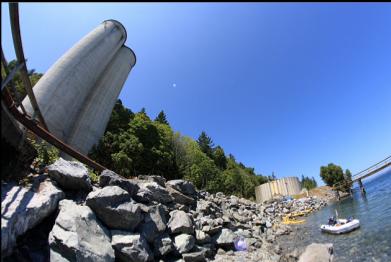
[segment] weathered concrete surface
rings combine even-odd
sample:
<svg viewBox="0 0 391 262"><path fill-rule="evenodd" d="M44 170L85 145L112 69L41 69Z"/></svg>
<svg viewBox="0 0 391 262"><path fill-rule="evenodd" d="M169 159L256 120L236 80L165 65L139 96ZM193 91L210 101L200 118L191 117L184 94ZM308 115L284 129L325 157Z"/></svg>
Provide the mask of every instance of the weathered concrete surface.
<svg viewBox="0 0 391 262"><path fill-rule="evenodd" d="M47 176L39 176L33 180L31 187L27 187L7 185L2 185L1 188L2 199L1 208L1 250L4 255L8 255L12 250L15 244L16 238L35 226L41 222L46 217L56 210L59 201L65 197L65 194L49 180L45 179Z"/></svg>
<svg viewBox="0 0 391 262"><path fill-rule="evenodd" d="M275 195L283 195L283 196L295 194L299 194L301 191L301 185L299 179L296 177L287 177L280 179L266 183L260 185L255 188L256 200L259 204L270 199Z"/></svg>
<svg viewBox="0 0 391 262"><path fill-rule="evenodd" d="M69 135L69 132L78 115L86 97L91 90L111 59L124 42L126 33L123 27L117 22L109 21L105 21L88 34L78 42L61 57L44 75L34 87L34 92L41 111L49 128L58 138L63 139ZM31 115L33 111L29 99L25 98L22 104Z"/></svg>
<svg viewBox="0 0 391 262"><path fill-rule="evenodd" d="M135 57L132 51L122 46L126 39L126 30L117 20L106 20L78 42L61 57L43 76L34 87L34 92L41 111L50 131L57 137L69 143L70 135L74 133L71 145L85 153L101 133L107 123L107 114L110 114L119 93L130 69L134 65ZM34 114L29 98L24 98L23 104L29 114ZM81 131L86 137L80 137L79 131L81 127L87 129ZM80 146L74 143L83 141ZM95 121L98 116L100 121ZM78 126L83 122L83 127ZM107 66L112 62L112 66ZM114 56L118 59L113 60Z"/></svg>
<svg viewBox="0 0 391 262"><path fill-rule="evenodd" d="M59 204L60 211L57 217L53 228L49 235L50 255L50 261L114 261L114 250L111 245L110 233L97 219L95 215L88 206L81 206L70 200L62 200Z"/></svg>
<svg viewBox="0 0 391 262"><path fill-rule="evenodd" d="M95 85L92 91L87 97L78 117L67 140L68 143L73 146L82 153L87 154L94 144L96 144L103 135L112 112L114 106L124 84L132 68L135 64L135 56L132 50L127 47L123 46L117 52Z"/></svg>

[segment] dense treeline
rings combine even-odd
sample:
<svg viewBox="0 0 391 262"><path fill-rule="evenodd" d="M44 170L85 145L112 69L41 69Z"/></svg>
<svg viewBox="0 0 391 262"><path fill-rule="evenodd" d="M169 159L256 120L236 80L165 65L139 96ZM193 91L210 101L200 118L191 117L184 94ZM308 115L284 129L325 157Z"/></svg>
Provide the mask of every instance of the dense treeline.
<svg viewBox="0 0 391 262"><path fill-rule="evenodd" d="M317 187L317 183L315 179L313 178L315 177L310 178L306 176L302 175L301 182L301 184L302 188L306 188L308 190L312 189Z"/></svg>
<svg viewBox="0 0 391 262"><path fill-rule="evenodd" d="M246 167L243 163L237 162L234 156L230 154L227 156L222 147L214 145L212 139L205 132L201 133L197 141L172 130L166 116L162 110L154 120L148 116L144 108L136 114L123 106L121 100L118 100L114 108L104 135L97 146L91 150L90 156L107 167L126 177L133 177L142 174L149 174L160 175L168 179L176 179L183 178L193 182L198 189L203 189L213 192L222 192L248 198L254 198L255 194L254 187L273 178L254 174L254 168Z"/></svg>

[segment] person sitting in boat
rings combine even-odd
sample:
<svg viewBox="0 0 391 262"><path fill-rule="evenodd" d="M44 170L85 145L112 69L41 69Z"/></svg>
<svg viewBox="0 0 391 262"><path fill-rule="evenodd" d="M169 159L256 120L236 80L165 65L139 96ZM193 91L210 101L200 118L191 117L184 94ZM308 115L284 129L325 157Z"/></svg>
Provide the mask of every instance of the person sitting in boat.
<svg viewBox="0 0 391 262"><path fill-rule="evenodd" d="M333 226L337 223L336 218L335 220L334 216L331 216L328 221L328 225Z"/></svg>

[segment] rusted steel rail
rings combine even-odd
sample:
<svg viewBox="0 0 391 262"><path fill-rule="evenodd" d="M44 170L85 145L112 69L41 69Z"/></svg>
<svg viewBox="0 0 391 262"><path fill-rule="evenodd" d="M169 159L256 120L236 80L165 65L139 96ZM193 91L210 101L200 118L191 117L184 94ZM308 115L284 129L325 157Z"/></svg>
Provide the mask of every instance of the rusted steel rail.
<svg viewBox="0 0 391 262"><path fill-rule="evenodd" d="M84 155L79 152L59 139L49 132L40 126L36 121L32 119L28 116L21 113L16 106L8 90L6 88L2 95L2 99L10 112L14 117L18 121L35 134L41 138L64 152L89 166L94 169L100 172L108 168L103 166Z"/></svg>
<svg viewBox="0 0 391 262"><path fill-rule="evenodd" d="M44 128L44 129L48 130L48 128L41 112L34 94L32 90L32 86L28 74L27 67L25 63L25 59L20 32L19 16L18 7L18 3L9 3L10 22L11 26L12 34L14 45L15 53L17 58L18 64L22 65L20 69L20 75L27 94L31 102L31 104L40 121L40 123Z"/></svg>

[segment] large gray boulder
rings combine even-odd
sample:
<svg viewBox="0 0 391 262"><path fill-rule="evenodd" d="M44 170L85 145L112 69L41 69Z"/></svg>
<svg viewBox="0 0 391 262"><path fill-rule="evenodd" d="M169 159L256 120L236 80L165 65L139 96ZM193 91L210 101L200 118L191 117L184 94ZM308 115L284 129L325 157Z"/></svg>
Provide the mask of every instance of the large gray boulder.
<svg viewBox="0 0 391 262"><path fill-rule="evenodd" d="M166 183L166 186L170 186L184 194L187 195L194 197L197 193L194 186L191 182L185 180L179 179L175 180L171 180Z"/></svg>
<svg viewBox="0 0 391 262"><path fill-rule="evenodd" d="M299 258L299 262L329 262L333 261L333 245L332 243L322 244L316 243L312 243L306 247L305 251L301 254Z"/></svg>
<svg viewBox="0 0 391 262"><path fill-rule="evenodd" d="M88 171L88 170L82 163L75 161L67 161L61 158L59 158L56 162L52 164L47 167L49 176L58 183L61 188L67 190L81 190L90 191L92 190L92 186Z"/></svg>
<svg viewBox="0 0 391 262"><path fill-rule="evenodd" d="M146 181L138 184L140 188L138 192L134 197L136 201L138 201L142 203L150 203L154 201L156 202L165 204L173 202L173 198L169 195L168 191L157 183L155 182Z"/></svg>
<svg viewBox="0 0 391 262"><path fill-rule="evenodd" d="M57 209L58 202L65 197L64 192L54 185L47 177L42 175L33 179L32 185L28 187L24 187L13 184L2 184L1 187L1 242L1 251L4 256L9 255L15 245L16 238L35 226L41 222L45 218Z"/></svg>
<svg viewBox="0 0 391 262"><path fill-rule="evenodd" d="M177 235L174 239L174 244L176 248L177 251L181 254L185 253L189 251L194 247L195 243L195 239L192 235L186 234L179 234L181 235Z"/></svg>
<svg viewBox="0 0 391 262"><path fill-rule="evenodd" d="M99 222L91 209L87 206L81 206L70 200L62 200L59 204L59 213L57 217L53 228L49 235L50 257L50 261L54 262L59 261L115 261L114 251L111 245L110 232Z"/></svg>
<svg viewBox="0 0 391 262"><path fill-rule="evenodd" d="M154 253L158 256L164 256L168 254L174 250L174 246L172 241L168 234L163 234L155 239L154 242Z"/></svg>
<svg viewBox="0 0 391 262"><path fill-rule="evenodd" d="M111 230L112 238L112 243L111 243L115 250L115 254L116 258L120 261L141 262L145 262L153 260L153 255L149 246L145 238L139 234L129 232L125 231L115 230Z"/></svg>
<svg viewBox="0 0 391 262"><path fill-rule="evenodd" d="M215 243L220 247L222 247L228 249L233 249L234 245L234 241L237 236L232 230L225 228L223 228L220 233L216 235L215 239Z"/></svg>
<svg viewBox="0 0 391 262"><path fill-rule="evenodd" d="M188 253L186 253L182 254L183 260L186 262L202 262L206 261L205 256L205 251L202 250L194 252Z"/></svg>
<svg viewBox="0 0 391 262"><path fill-rule="evenodd" d="M169 194L174 200L176 203L184 205L194 205L196 204L196 200L192 197L184 194L179 191L168 185L166 188Z"/></svg>
<svg viewBox="0 0 391 262"><path fill-rule="evenodd" d="M194 232L194 226L192 218L186 213L183 211L179 210L175 210L171 212L170 213L170 218L167 226L172 234L180 233L184 233L193 234Z"/></svg>
<svg viewBox="0 0 391 262"><path fill-rule="evenodd" d="M100 176L99 179L99 183L100 187L113 186L118 186L127 191L130 195L132 197L137 194L139 188L138 184L135 180L123 178L114 172L110 170L106 170L102 171Z"/></svg>
<svg viewBox="0 0 391 262"><path fill-rule="evenodd" d="M166 179L164 177L155 175L139 175L138 178L140 180L145 180L158 183L160 186L165 187Z"/></svg>
<svg viewBox="0 0 391 262"><path fill-rule="evenodd" d="M143 218L140 206L135 202L131 198L128 192L124 190L118 186L108 186L101 189L99 189L89 193L86 200L86 203L107 226L112 229L122 229L132 231L136 228Z"/></svg>
<svg viewBox="0 0 391 262"><path fill-rule="evenodd" d="M161 204L155 206L149 207L148 212L144 217L143 224L142 222L139 230L141 234L148 242L153 243L154 240L165 231L167 222L166 215L167 217L166 211Z"/></svg>
<svg viewBox="0 0 391 262"><path fill-rule="evenodd" d="M200 230L195 230L196 243L198 244L202 244L209 243L211 240L210 235Z"/></svg>

